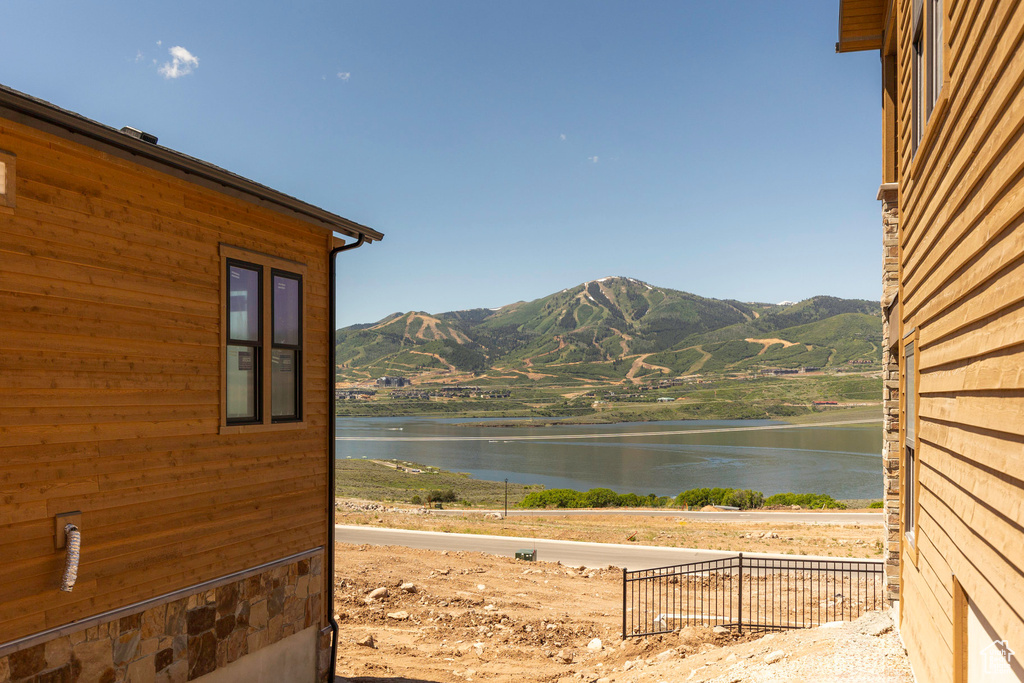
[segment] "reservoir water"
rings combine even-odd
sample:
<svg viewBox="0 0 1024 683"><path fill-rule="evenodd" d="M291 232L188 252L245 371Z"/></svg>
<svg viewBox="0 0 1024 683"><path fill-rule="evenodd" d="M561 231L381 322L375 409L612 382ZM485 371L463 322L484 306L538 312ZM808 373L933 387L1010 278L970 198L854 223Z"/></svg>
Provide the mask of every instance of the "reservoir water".
<svg viewBox="0 0 1024 683"><path fill-rule="evenodd" d="M470 474L479 478L582 490L603 486L624 493L675 495L683 490L699 487L752 488L767 495L787 491L825 493L837 498L882 499L881 453L882 435L880 423L795 426L771 421L686 421L550 427L500 427L476 426L481 420L396 417L392 418L338 418L337 425L336 458L399 459Z"/></svg>

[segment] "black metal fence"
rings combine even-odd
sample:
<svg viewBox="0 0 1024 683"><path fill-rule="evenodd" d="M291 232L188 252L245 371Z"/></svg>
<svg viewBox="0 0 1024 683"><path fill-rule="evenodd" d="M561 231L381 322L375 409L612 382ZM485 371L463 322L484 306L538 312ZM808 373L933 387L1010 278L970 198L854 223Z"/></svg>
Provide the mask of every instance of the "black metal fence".
<svg viewBox="0 0 1024 683"><path fill-rule="evenodd" d="M884 598L884 567L880 560L819 560L744 557L742 553L734 557L635 571L623 570L623 638L668 633L690 625L719 626L752 631L777 630L814 627L828 622L851 620L865 612L882 609Z"/></svg>

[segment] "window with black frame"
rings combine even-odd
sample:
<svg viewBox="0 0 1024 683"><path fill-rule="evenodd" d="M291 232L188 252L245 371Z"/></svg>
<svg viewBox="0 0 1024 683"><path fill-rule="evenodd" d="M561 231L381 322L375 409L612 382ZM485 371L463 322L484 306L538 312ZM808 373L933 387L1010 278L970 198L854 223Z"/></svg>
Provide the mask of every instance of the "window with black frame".
<svg viewBox="0 0 1024 683"><path fill-rule="evenodd" d="M943 11L943 0L929 0L927 36L929 49L928 62L928 78L927 109L926 116L930 117L942 89L944 78L943 66L944 38L943 26L944 22Z"/></svg>
<svg viewBox="0 0 1024 683"><path fill-rule="evenodd" d="M277 270L272 270L272 327L271 358L271 416L273 421L278 422L301 419L301 377L302 331L301 327L302 313L302 280L300 275Z"/></svg>
<svg viewBox="0 0 1024 683"><path fill-rule="evenodd" d="M911 71L911 154L914 155L923 139L925 128L939 99L944 80L943 62L945 45L944 40L944 0L913 0L912 10Z"/></svg>
<svg viewBox="0 0 1024 683"><path fill-rule="evenodd" d="M227 260L228 288L228 309L226 359L226 416L229 423L243 424L260 422L261 417L260 396L261 392L262 320L262 266L233 260Z"/></svg>
<svg viewBox="0 0 1024 683"><path fill-rule="evenodd" d="M923 136L924 127L926 122L925 107L925 47L922 4L921 0L916 0L914 4L912 30L911 59L911 154L915 154Z"/></svg>

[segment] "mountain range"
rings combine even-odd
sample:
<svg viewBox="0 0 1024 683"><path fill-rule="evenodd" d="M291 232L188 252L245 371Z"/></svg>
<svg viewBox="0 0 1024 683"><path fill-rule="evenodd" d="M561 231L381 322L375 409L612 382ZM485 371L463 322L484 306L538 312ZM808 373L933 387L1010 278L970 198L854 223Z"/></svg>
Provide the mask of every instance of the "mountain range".
<svg viewBox="0 0 1024 683"><path fill-rule="evenodd" d="M666 377L697 374L725 374L770 369L853 366L866 369L880 367L881 312L878 302L821 296L794 303L773 304L714 299L656 286L628 277L609 277L580 284L532 301L514 303L494 309L473 309L434 314L422 312L395 313L375 323L347 326L336 333L340 381L359 382L386 375L450 378L462 374L472 375L475 384L536 382L557 383L615 382L655 375Z"/></svg>

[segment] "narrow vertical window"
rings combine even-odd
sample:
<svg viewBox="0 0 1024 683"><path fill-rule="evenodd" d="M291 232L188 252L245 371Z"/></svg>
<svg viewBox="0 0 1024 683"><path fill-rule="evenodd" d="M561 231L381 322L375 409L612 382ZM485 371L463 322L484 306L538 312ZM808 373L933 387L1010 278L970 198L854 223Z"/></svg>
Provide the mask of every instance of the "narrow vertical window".
<svg viewBox="0 0 1024 683"><path fill-rule="evenodd" d="M924 125L926 121L925 106L926 75L925 70L924 40L922 0L914 0L913 9L913 29L911 64L911 154L915 154L923 136Z"/></svg>
<svg viewBox="0 0 1024 683"><path fill-rule="evenodd" d="M262 266L229 260L227 264L228 290L228 328L226 354L226 412L228 423L251 423L260 421L261 352L262 348L261 319Z"/></svg>
<svg viewBox="0 0 1024 683"><path fill-rule="evenodd" d="M943 66L944 42L944 15L943 0L913 0L912 11L911 78L911 155L915 154L924 136L924 130L938 101L944 79Z"/></svg>
<svg viewBox="0 0 1024 683"><path fill-rule="evenodd" d="M914 527L915 523L916 455L916 416L915 357L914 353L915 345L911 340L904 348L904 374L905 380L904 417L904 467L903 488L904 531L912 546L915 542L915 536Z"/></svg>
<svg viewBox="0 0 1024 683"><path fill-rule="evenodd" d="M274 421L301 420L300 406L301 402L302 304L302 280L300 275L274 270L272 274L272 333L271 356L271 416Z"/></svg>
<svg viewBox="0 0 1024 683"><path fill-rule="evenodd" d="M928 74L927 103L926 118L930 117L939 96L943 82L943 4L942 0L929 0L927 25L928 41L927 50Z"/></svg>

